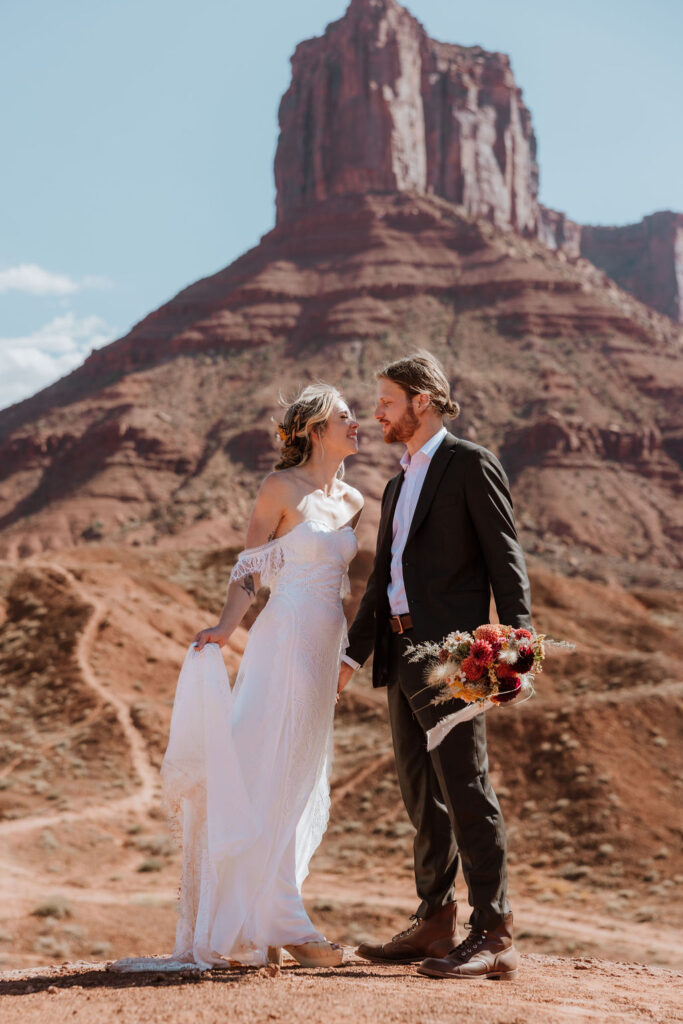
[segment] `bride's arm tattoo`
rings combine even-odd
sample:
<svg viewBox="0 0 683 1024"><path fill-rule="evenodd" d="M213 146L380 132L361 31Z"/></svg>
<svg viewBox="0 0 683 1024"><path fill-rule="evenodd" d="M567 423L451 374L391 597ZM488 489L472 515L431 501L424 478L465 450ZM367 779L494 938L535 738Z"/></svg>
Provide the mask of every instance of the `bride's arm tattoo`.
<svg viewBox="0 0 683 1024"><path fill-rule="evenodd" d="M253 575L249 574L240 581L240 586L247 594L252 599L254 599L256 595L256 590ZM268 543L275 539L277 527L271 532L268 538Z"/></svg>

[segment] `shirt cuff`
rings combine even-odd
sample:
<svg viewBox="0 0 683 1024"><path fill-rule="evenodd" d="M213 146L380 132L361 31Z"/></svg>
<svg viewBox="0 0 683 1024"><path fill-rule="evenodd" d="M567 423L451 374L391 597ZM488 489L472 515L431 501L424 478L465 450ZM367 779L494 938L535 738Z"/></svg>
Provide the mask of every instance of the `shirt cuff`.
<svg viewBox="0 0 683 1024"><path fill-rule="evenodd" d="M345 654L343 654L341 659L343 663L345 663L352 667L354 670L358 670L360 667L360 663L359 663Z"/></svg>

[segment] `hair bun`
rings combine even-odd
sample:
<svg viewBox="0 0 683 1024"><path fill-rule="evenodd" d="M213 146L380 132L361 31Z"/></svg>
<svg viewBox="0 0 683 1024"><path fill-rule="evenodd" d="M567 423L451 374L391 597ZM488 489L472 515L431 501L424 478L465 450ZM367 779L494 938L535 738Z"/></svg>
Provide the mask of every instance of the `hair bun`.
<svg viewBox="0 0 683 1024"><path fill-rule="evenodd" d="M308 461L313 450L312 433L322 434L337 401L341 396L337 389L320 381L303 389L294 401L288 404L281 400L281 404L286 406L282 422L278 424L277 431L281 444L280 459L275 466L276 470L284 469L303 464Z"/></svg>

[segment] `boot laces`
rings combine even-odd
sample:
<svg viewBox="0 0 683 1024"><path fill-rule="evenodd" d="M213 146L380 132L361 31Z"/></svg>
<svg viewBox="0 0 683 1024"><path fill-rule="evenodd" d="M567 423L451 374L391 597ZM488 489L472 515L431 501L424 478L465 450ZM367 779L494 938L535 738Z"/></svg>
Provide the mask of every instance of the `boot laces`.
<svg viewBox="0 0 683 1024"><path fill-rule="evenodd" d="M416 915L411 915L409 920L413 922L408 928L403 930L393 937L392 941L396 941L412 933L421 923L421 919Z"/></svg>
<svg viewBox="0 0 683 1024"><path fill-rule="evenodd" d="M486 941L486 935L484 932L472 931L449 955L457 958L463 960L467 959L473 953Z"/></svg>

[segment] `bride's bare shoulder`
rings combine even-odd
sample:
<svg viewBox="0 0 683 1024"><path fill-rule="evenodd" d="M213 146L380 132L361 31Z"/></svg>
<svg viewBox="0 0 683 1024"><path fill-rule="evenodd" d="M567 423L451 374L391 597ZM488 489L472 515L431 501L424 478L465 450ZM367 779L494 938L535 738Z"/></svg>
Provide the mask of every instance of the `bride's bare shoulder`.
<svg viewBox="0 0 683 1024"><path fill-rule="evenodd" d="M263 479L258 494L257 501L270 505L277 505L283 508L296 507L300 500L304 489L299 475L293 467L288 469L273 471Z"/></svg>
<svg viewBox="0 0 683 1024"><path fill-rule="evenodd" d="M253 506L247 527L246 546L250 548L260 545L275 537L281 522L296 502L293 499L292 483L285 470L273 472L263 479Z"/></svg>
<svg viewBox="0 0 683 1024"><path fill-rule="evenodd" d="M346 503L355 515L359 514L364 505L364 498L361 492L349 484L345 481L341 481L344 490L342 496Z"/></svg>
<svg viewBox="0 0 683 1024"><path fill-rule="evenodd" d="M292 475L291 470L286 469L272 472L265 477L262 482L259 491L258 500L264 499L266 502L277 501L288 496L296 486L296 482Z"/></svg>
<svg viewBox="0 0 683 1024"><path fill-rule="evenodd" d="M275 529L282 516L292 503L293 485L285 470L273 472L264 478L259 489L252 512L252 520L272 522Z"/></svg>

